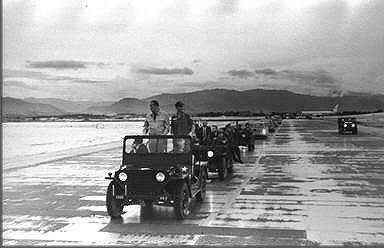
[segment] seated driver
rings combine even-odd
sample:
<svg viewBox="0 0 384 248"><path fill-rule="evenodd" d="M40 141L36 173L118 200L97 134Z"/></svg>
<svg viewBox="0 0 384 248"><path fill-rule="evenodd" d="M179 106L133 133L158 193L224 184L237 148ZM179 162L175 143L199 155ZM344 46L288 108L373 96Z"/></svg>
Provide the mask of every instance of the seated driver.
<svg viewBox="0 0 384 248"><path fill-rule="evenodd" d="M228 140L225 136L224 130L220 129L218 132L218 136L213 140L214 144L220 145L224 145L228 144Z"/></svg>
<svg viewBox="0 0 384 248"><path fill-rule="evenodd" d="M132 146L132 151L131 149L130 153L147 153L149 152L147 147L146 146L143 142L143 139L141 138L136 138L133 143Z"/></svg>
<svg viewBox="0 0 384 248"><path fill-rule="evenodd" d="M187 152L186 141L185 139L175 139L173 140L174 150L172 150L176 153L180 153Z"/></svg>

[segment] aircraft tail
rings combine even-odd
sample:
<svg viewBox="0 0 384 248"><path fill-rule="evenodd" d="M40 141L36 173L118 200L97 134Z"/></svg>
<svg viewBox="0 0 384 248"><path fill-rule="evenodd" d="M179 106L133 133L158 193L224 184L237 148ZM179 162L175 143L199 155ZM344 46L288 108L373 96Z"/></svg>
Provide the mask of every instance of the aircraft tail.
<svg viewBox="0 0 384 248"><path fill-rule="evenodd" d="M333 109L332 112L337 113L338 112L339 104L336 104Z"/></svg>

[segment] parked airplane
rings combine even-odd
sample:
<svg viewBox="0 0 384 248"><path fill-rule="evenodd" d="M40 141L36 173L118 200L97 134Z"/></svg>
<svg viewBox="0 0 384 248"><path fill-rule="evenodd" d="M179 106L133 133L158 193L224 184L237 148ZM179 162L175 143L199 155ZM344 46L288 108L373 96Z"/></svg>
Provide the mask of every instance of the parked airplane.
<svg viewBox="0 0 384 248"><path fill-rule="evenodd" d="M316 116L320 117L318 116L330 115L337 114L338 112L338 110L339 104L336 104L332 110L328 110L312 111L301 111L301 114L307 116Z"/></svg>

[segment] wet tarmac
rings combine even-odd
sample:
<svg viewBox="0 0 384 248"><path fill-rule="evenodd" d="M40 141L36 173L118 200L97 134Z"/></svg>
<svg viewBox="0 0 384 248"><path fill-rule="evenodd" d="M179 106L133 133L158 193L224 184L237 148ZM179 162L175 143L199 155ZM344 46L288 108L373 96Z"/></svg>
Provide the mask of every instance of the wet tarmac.
<svg viewBox="0 0 384 248"><path fill-rule="evenodd" d="M138 205L126 206L121 219L111 221L106 212L105 203L105 192L109 182L104 177L119 166L121 159L121 149L114 149L41 164L33 167L3 172L3 245L193 245L384 245L384 138L361 132L357 135L338 135L335 122L319 120L285 120L277 132L267 140L257 140L255 152L243 151L244 164L235 164L235 172L225 181L219 181L216 174L210 173L211 182L207 185L207 200L202 203L192 202L192 213L186 220L180 221L174 219L172 208L155 206L152 216L146 216Z"/></svg>

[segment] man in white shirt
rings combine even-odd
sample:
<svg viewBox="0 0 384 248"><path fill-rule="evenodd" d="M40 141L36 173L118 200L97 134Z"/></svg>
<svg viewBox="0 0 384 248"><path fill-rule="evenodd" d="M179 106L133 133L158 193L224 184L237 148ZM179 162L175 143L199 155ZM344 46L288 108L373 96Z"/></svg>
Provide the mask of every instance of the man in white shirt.
<svg viewBox="0 0 384 248"><path fill-rule="evenodd" d="M151 112L146 115L146 120L145 120L143 133L150 135L168 135L170 128L170 122L168 114L160 110L159 102L153 99L150 103L150 108ZM165 152L166 146L166 139L156 140L158 139L150 139L149 148L151 152Z"/></svg>

